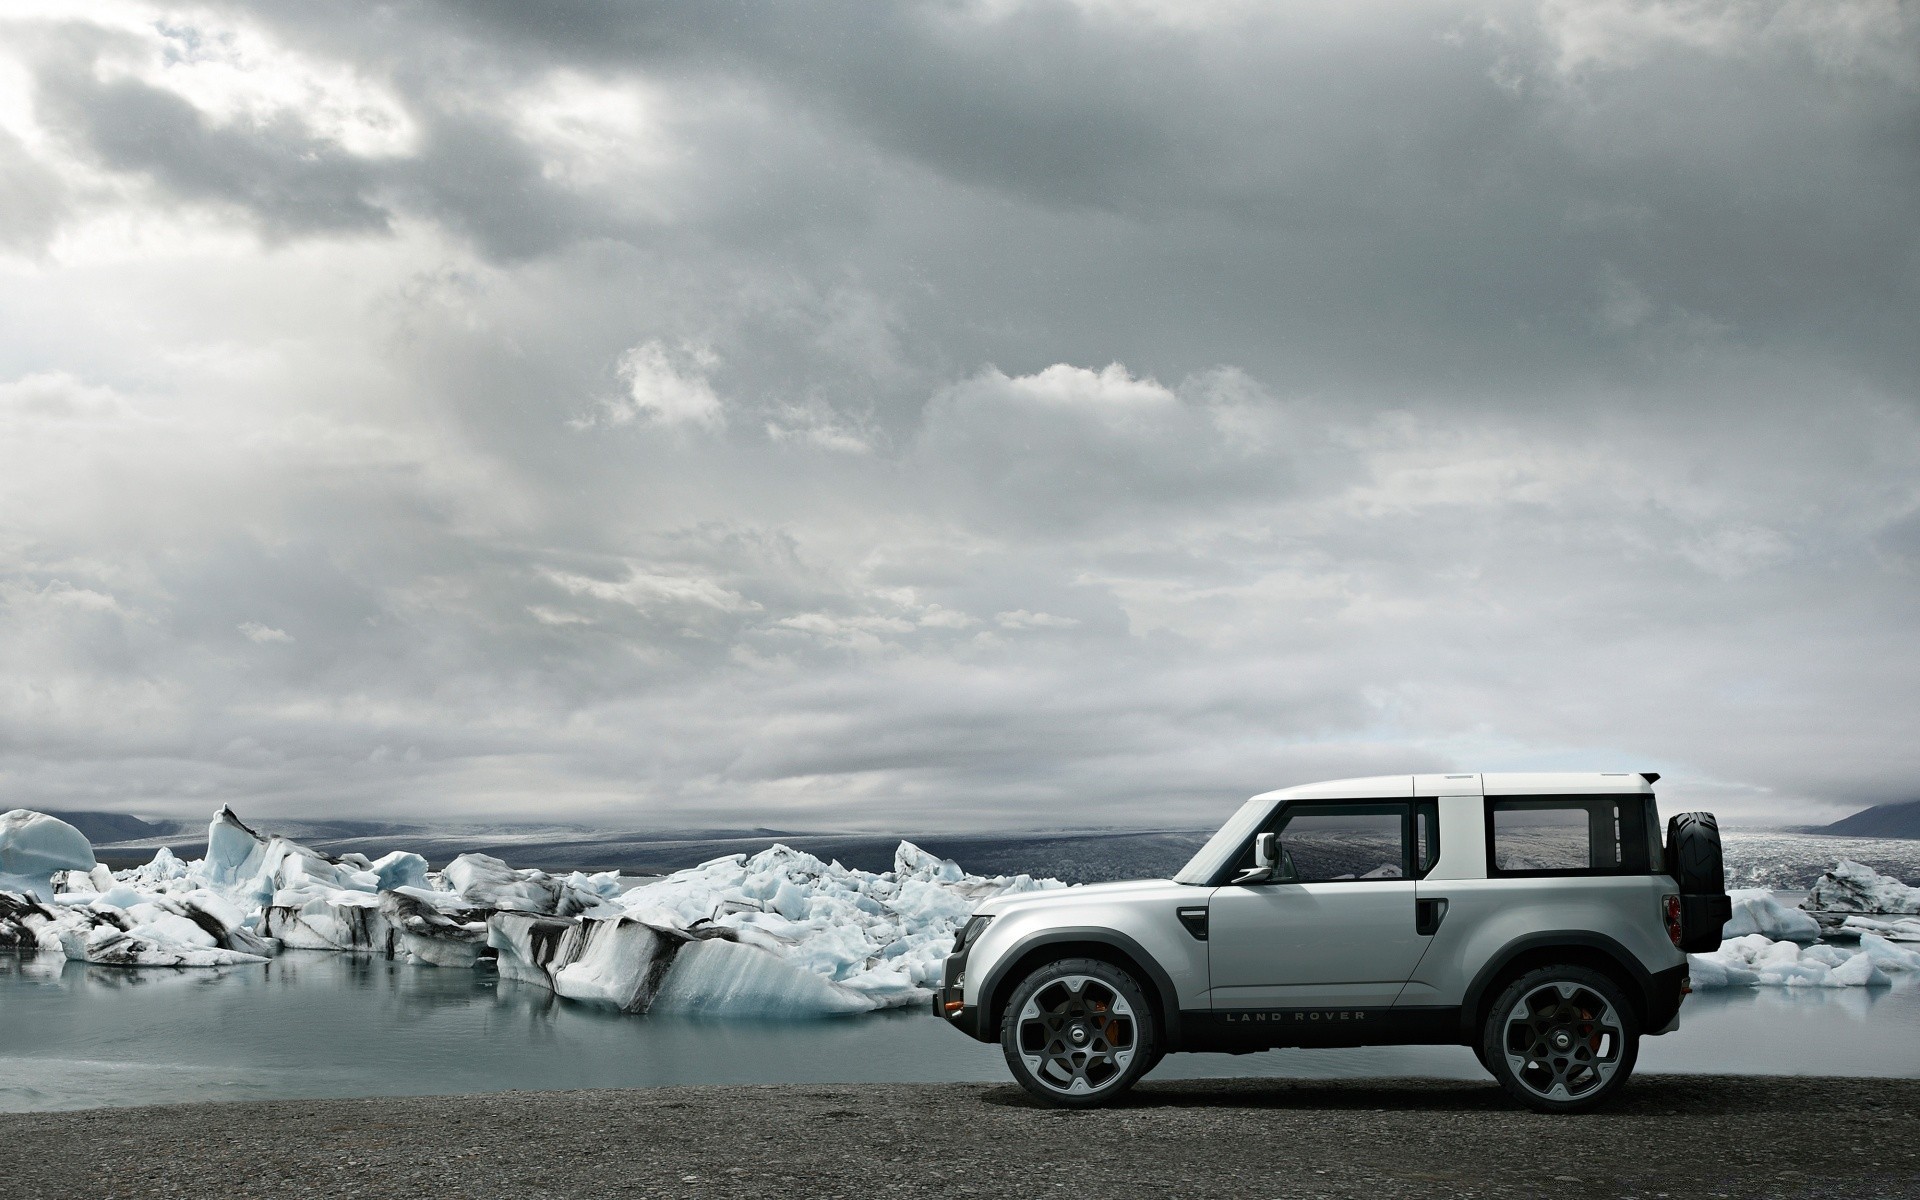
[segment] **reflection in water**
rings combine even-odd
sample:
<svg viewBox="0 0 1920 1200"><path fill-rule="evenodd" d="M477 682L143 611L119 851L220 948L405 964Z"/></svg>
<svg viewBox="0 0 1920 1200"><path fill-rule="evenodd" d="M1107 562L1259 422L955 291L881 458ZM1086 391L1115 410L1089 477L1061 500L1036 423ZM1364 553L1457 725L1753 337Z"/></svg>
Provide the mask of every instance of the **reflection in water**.
<svg viewBox="0 0 1920 1200"><path fill-rule="evenodd" d="M443 969L357 956L292 951L263 966L202 970L132 970L0 955L0 1110L224 1099L409 1094L681 1084L865 1081L1006 1081L998 1047L974 1043L919 1012L788 1022L638 1017L557 1000L545 989L498 980L491 972ZM1644 1043L1642 1070L1920 1076L1920 982L1904 981L1892 989L1746 989L1698 994L1687 1003L1680 1032ZM1335 1050L1295 1050L1248 1056L1175 1055L1156 1069L1155 1078L1251 1075L1315 1077L1402 1076L1486 1078L1468 1050L1459 1047L1379 1047Z"/></svg>

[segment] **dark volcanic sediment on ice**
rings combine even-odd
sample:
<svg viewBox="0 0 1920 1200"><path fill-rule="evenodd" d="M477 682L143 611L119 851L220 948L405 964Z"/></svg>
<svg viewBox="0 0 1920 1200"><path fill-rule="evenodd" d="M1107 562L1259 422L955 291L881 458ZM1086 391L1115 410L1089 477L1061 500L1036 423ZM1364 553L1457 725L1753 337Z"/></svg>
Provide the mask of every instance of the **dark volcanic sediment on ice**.
<svg viewBox="0 0 1920 1200"><path fill-rule="evenodd" d="M784 1196L1024 1197L1085 1194L1199 1197L1480 1197L1915 1196L1920 1184L1920 1080L1659 1076L1635 1080L1615 1107L1582 1117L1548 1117L1515 1109L1492 1083L1204 1081L1147 1084L1113 1109L1083 1113L1040 1109L1013 1086L952 1085L695 1088L198 1105L0 1116L0 1194L13 1197L270 1197Z"/></svg>

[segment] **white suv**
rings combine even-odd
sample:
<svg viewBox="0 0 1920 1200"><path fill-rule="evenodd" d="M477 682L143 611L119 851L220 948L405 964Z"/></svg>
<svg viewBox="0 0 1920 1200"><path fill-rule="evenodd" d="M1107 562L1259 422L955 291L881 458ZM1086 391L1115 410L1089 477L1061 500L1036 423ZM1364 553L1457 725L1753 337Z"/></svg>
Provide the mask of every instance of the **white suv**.
<svg viewBox="0 0 1920 1200"><path fill-rule="evenodd" d="M1727 912L1717 827L1708 813L1675 817L1662 840L1650 773L1394 775L1320 783L1261 794L1248 801L1173 879L1096 885L990 900L959 930L934 1007L953 1026L982 1041L998 1041L1018 1082L1049 1104L1090 1107L1113 1099L1170 1052L1384 1044L1467 1044L1513 1097L1544 1112L1589 1109L1617 1091L1632 1072L1640 1036L1673 1030L1688 983L1686 953L1717 948Z"/></svg>

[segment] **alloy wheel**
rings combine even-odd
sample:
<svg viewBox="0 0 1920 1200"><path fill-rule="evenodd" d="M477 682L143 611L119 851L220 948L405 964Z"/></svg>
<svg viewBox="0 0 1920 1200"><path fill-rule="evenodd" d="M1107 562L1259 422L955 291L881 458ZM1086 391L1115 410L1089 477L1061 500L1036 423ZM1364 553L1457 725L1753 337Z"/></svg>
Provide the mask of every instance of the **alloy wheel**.
<svg viewBox="0 0 1920 1200"><path fill-rule="evenodd" d="M1106 981L1086 975L1066 975L1037 989L1019 1012L1016 1031L1018 1052L1032 1077L1047 1088L1065 1095L1092 1095L1110 1087L1123 1077L1138 1048L1138 1027L1131 1004Z"/></svg>
<svg viewBox="0 0 1920 1200"><path fill-rule="evenodd" d="M1543 1099L1559 1101L1578 1099L1605 1087L1620 1065L1625 1039L1623 1024L1611 1004L1594 989L1573 982L1549 981L1526 992L1508 1013L1501 1044L1513 1076L1525 1090Z"/></svg>

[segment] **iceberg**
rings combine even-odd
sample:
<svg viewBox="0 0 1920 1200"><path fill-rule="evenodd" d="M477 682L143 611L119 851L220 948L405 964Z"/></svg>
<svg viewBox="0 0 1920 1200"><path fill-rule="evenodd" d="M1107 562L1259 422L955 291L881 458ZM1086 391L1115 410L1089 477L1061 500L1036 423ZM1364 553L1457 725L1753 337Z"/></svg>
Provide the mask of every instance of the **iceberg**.
<svg viewBox="0 0 1920 1200"><path fill-rule="evenodd" d="M445 884L471 906L498 911L512 911L571 916L599 907L604 897L598 876L586 876L578 872L563 880L539 870L513 868L498 858L471 852L455 858L441 874ZM612 890L617 893L617 876ZM586 886L575 886L576 879Z"/></svg>
<svg viewBox="0 0 1920 1200"><path fill-rule="evenodd" d="M1810 913L1825 931L1844 929L1852 915L1878 916L1903 915L1920 917L1920 887L1912 887L1856 861L1840 858L1828 867L1814 884L1800 907Z"/></svg>
<svg viewBox="0 0 1920 1200"><path fill-rule="evenodd" d="M1866 957L1882 970L1893 973L1920 972L1920 951L1906 950L1888 939L1870 932L1861 932L1859 939L1860 956Z"/></svg>
<svg viewBox="0 0 1920 1200"><path fill-rule="evenodd" d="M266 957L205 945L179 942L166 935L147 932L146 925L126 931L104 923L87 930L68 930L63 933L64 950L68 959L99 965L139 967L216 967L268 962Z"/></svg>
<svg viewBox="0 0 1920 1200"><path fill-rule="evenodd" d="M53 925L56 919L55 912L33 896L15 892L0 891L0 950L34 952L44 945L41 932Z"/></svg>
<svg viewBox="0 0 1920 1200"><path fill-rule="evenodd" d="M557 972L578 958L585 931L581 922L520 912L505 912L494 915L487 920L487 945L496 952L496 964L500 978L536 985L554 991Z"/></svg>
<svg viewBox="0 0 1920 1200"><path fill-rule="evenodd" d="M981 878L903 841L891 872L865 873L778 844L758 854L720 858L618 894L600 888L598 906L579 917L523 911L501 911L488 920L489 936L502 977L545 986L563 997L611 1005L630 1012L801 1017L847 1014L922 1003L930 996L958 925L988 896L1064 885L1024 876Z"/></svg>
<svg viewBox="0 0 1920 1200"><path fill-rule="evenodd" d="M96 893L107 890L114 886L115 881L111 870L102 864L97 864L89 871L71 869L53 872L51 879L51 887L56 896L64 893L83 892Z"/></svg>
<svg viewBox="0 0 1920 1200"><path fill-rule="evenodd" d="M674 966L687 939L672 931L660 929L623 915L612 919L583 921L577 956L551 973L553 990L559 995L574 1000L598 1003L633 1012L647 1012L667 972Z"/></svg>
<svg viewBox="0 0 1920 1200"><path fill-rule="evenodd" d="M1835 932L1839 934L1856 936L1875 935L1895 941L1920 942L1920 918L1910 918L1886 920L1858 915L1848 915L1843 919Z"/></svg>
<svg viewBox="0 0 1920 1200"><path fill-rule="evenodd" d="M274 902L263 908L260 929L289 949L361 951L392 957L395 946L395 934L383 912L379 895L355 891L333 890L314 895L297 889L276 893Z"/></svg>
<svg viewBox="0 0 1920 1200"><path fill-rule="evenodd" d="M170 905L175 912L191 921L212 938L217 947L258 957L272 957L280 947L269 938L260 936L254 929L255 917L229 899L207 888L197 888L183 894L153 898L153 903Z"/></svg>
<svg viewBox="0 0 1920 1200"><path fill-rule="evenodd" d="M89 840L75 827L49 815L24 809L15 809L0 815L0 889L50 902L54 896L53 877L56 872L74 871L90 872L97 866Z"/></svg>
<svg viewBox="0 0 1920 1200"><path fill-rule="evenodd" d="M1703 990L1757 985L1760 981L1759 973L1738 962L1715 953L1689 955L1689 974L1692 989Z"/></svg>
<svg viewBox="0 0 1920 1200"><path fill-rule="evenodd" d="M896 853L894 870L875 874L848 868L778 844L752 857L734 854L632 889L616 902L628 912L659 926L689 930L708 922L733 931L741 943L770 950L833 981L853 986L891 1006L925 1002L936 982L954 931L989 896L1065 886L1054 880L1037 881L1027 875L989 878L969 875L951 861L937 859L904 841Z"/></svg>
<svg viewBox="0 0 1920 1200"><path fill-rule="evenodd" d="M1826 944L1804 947L1792 941L1772 939L1759 932L1727 938L1717 952L1689 955L1689 973L1695 990L1742 986L1816 987L1829 988L1885 986L1891 982L1887 971L1920 970L1920 954L1904 951L1883 939L1856 949Z"/></svg>
<svg viewBox="0 0 1920 1200"><path fill-rule="evenodd" d="M487 948L487 910L472 907L446 893L436 893L424 887L407 885L381 892L379 899L381 914L398 939L397 947L389 942L389 958L399 949L414 961L438 967L473 968Z"/></svg>
<svg viewBox="0 0 1920 1200"><path fill-rule="evenodd" d="M25 810L8 815L10 865L30 868L32 887L0 899L0 946L62 953L72 960L117 967L202 967L265 962L284 948L374 954L428 966L469 969L491 959L502 978L537 985L563 998L631 1012L697 1015L826 1016L921 1004L936 984L955 929L989 896L1065 885L1024 875L981 877L902 841L889 871L861 872L778 844L754 855L733 855L633 887L615 872L556 874L514 867L488 854L462 854L437 873L415 852L332 856L250 827L228 806L211 819L205 857L185 863L163 848L146 865L116 874L96 865L84 836L60 822Z"/></svg>
<svg viewBox="0 0 1920 1200"><path fill-rule="evenodd" d="M719 937L688 943L674 959L647 1011L651 1013L699 1016L759 1017L832 1016L872 1011L882 1006L875 997L796 966L765 950Z"/></svg>
<svg viewBox="0 0 1920 1200"><path fill-rule="evenodd" d="M837 982L765 948L740 941L731 930L709 924L688 934L655 930L659 948L640 982L640 1006L630 1006L628 1011L675 1015L786 1018L832 1016L868 1012L882 1007L885 996L882 987L867 989ZM571 966L560 973L558 994L579 999L569 989Z"/></svg>
<svg viewBox="0 0 1920 1200"><path fill-rule="evenodd" d="M662 927L625 915L569 921L520 913L501 913L489 921L489 941L498 949L501 976L548 987L561 997L637 1013L771 1017L829 1016L871 1011L881 1006L872 996L800 966L770 950L738 941L732 930L708 922L691 931Z"/></svg>
<svg viewBox="0 0 1920 1200"><path fill-rule="evenodd" d="M1732 915L1723 928L1723 937L1737 937L1758 933L1774 939L1810 944L1821 937L1821 926L1809 913L1785 905L1766 889L1741 889L1730 892Z"/></svg>
<svg viewBox="0 0 1920 1200"><path fill-rule="evenodd" d="M423 888L428 885L429 865L424 857L413 852L394 851L371 863L368 868L378 881L378 890L389 891L406 887Z"/></svg>
<svg viewBox="0 0 1920 1200"><path fill-rule="evenodd" d="M187 864L178 859L169 848L163 846L158 849L150 862L122 874L129 884L148 889L158 888L173 881L185 879L189 873ZM107 884L111 885L111 875ZM102 887L96 890L108 890Z"/></svg>
<svg viewBox="0 0 1920 1200"><path fill-rule="evenodd" d="M205 857L201 862L201 875L211 886L232 889L257 875L266 851L266 841L242 822L229 806L223 806L209 824L208 843Z"/></svg>

